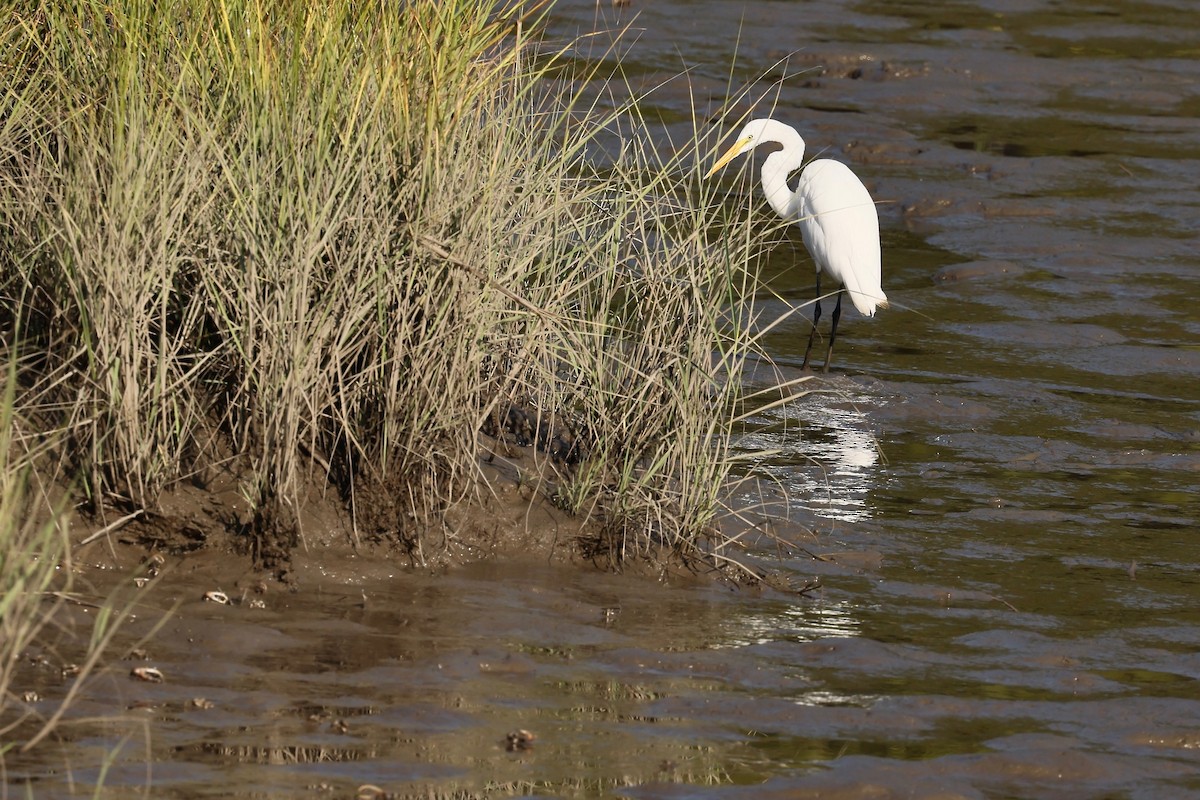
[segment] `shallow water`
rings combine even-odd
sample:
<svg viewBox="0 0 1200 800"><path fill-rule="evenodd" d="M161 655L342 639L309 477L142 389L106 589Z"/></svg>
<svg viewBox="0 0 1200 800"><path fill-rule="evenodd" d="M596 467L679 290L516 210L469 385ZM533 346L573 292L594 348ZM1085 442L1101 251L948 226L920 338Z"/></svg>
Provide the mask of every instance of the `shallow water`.
<svg viewBox="0 0 1200 800"><path fill-rule="evenodd" d="M579 797L1200 797L1200 313L1200 42L1192 3L728 3L663 0L620 8L580 1L558 5L551 28L562 37L630 24L640 32L624 63L633 80L658 86L650 102L683 138L694 99L701 116L714 114L734 83L749 82L805 134L811 151L850 162L881 203L886 289L893 307L868 321L847 310L828 391L756 421L741 446L780 453L755 464L755 474L797 497L779 533L804 545L784 561L796 582L821 581L808 599L547 568L476 566L443 576L412 574L350 588L330 577L295 595L264 596L264 608L202 604L209 577L177 573L172 587L185 604L147 649L166 683L131 682L122 667L76 713L106 715L119 708L139 723L97 723L34 764L8 756L8 791L41 797L91 791L103 759L131 732L103 779L110 797L135 795L150 778L150 797L351 797L361 783L424 798L530 794ZM796 235L773 255L768 317L811 297L811 265ZM798 314L769 341L777 369L798 369L808 325ZM756 187L732 166L722 178L734 202L763 203ZM537 736L530 748L509 751L506 736L523 728Z"/></svg>

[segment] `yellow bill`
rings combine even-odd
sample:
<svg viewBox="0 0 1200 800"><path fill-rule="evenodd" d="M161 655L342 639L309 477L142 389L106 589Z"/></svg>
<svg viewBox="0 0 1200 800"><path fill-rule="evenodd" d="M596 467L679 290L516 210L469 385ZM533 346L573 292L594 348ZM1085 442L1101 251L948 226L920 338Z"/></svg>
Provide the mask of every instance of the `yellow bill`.
<svg viewBox="0 0 1200 800"><path fill-rule="evenodd" d="M713 166L705 176L706 180L743 152L744 148L753 141L753 137L747 136L737 141L715 162Z"/></svg>

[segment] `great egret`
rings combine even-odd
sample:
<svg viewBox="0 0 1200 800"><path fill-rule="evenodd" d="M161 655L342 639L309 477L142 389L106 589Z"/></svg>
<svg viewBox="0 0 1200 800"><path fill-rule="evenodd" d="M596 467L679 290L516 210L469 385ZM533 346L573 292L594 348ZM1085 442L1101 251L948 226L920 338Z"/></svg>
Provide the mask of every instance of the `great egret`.
<svg viewBox="0 0 1200 800"><path fill-rule="evenodd" d="M805 146L803 139L793 127L765 117L748 122L736 141L717 161L705 177L710 177L736 157L766 143L782 146L764 160L761 170L762 187L769 204L779 216L798 225L805 245L815 261L817 294L812 327L802 367L807 367L820 315L820 280L822 271L845 288L857 310L865 316L873 316L877 307L887 308L888 301L881 287L881 259L878 218L874 203L864 185L845 164L827 159L814 160L802 171L795 192L788 187L788 176L802 165ZM828 348L823 371L828 372L841 309L842 292L839 291L833 315Z"/></svg>

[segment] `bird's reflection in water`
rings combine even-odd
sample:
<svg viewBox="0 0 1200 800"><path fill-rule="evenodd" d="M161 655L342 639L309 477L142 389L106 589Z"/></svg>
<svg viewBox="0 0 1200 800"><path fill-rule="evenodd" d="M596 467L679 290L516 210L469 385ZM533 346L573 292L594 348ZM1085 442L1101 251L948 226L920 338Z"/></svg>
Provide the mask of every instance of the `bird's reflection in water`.
<svg viewBox="0 0 1200 800"><path fill-rule="evenodd" d="M758 465L759 470L772 476L787 493L793 511L801 510L816 517L844 522L856 522L872 517L867 495L879 479L881 458L868 408L879 398L839 389L830 393L814 392L781 408L773 409L758 420L763 426L742 440L741 448L774 453Z"/></svg>
<svg viewBox="0 0 1200 800"><path fill-rule="evenodd" d="M868 417L858 404L839 402L826 404L827 397L809 396L814 402L797 404L790 413L801 422L800 440L796 445L799 453L811 459L812 467L794 470L789 488L791 496L811 512L822 517L848 522L870 518L870 509L866 503L867 495L876 480L880 457L877 443Z"/></svg>

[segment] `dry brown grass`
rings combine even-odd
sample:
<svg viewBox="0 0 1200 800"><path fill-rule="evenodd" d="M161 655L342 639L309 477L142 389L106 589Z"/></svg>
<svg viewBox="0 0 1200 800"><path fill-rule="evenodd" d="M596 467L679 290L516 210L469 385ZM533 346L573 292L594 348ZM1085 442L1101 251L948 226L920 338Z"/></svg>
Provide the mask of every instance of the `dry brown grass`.
<svg viewBox="0 0 1200 800"><path fill-rule="evenodd" d="M694 552L711 534L731 472L727 446L739 413L741 364L755 346L751 306L759 244L748 219L724 219L693 168L706 154L702 136L664 160L646 142L635 101L604 112L566 81L558 54L528 39L538 8L490 12L476 3L168 2L74 2L26 5L14 13L3 42L7 84L0 109L0 327L21 333L23 352L36 353L13 401L21 409L31 387L52 385L54 404L37 410L44 427L65 432L58 460L80 476L82 495L95 507L152 508L164 489L232 459L254 516L246 533L261 556L282 555L302 535L295 510L302 487L315 481L336 487L346 499L385 485L403 519L432 520L476 486L480 436L518 406L574 447L549 490L561 507L599 519L606 534L595 545L617 563L635 553ZM601 172L588 155L616 129L625 137L625 151Z"/></svg>

